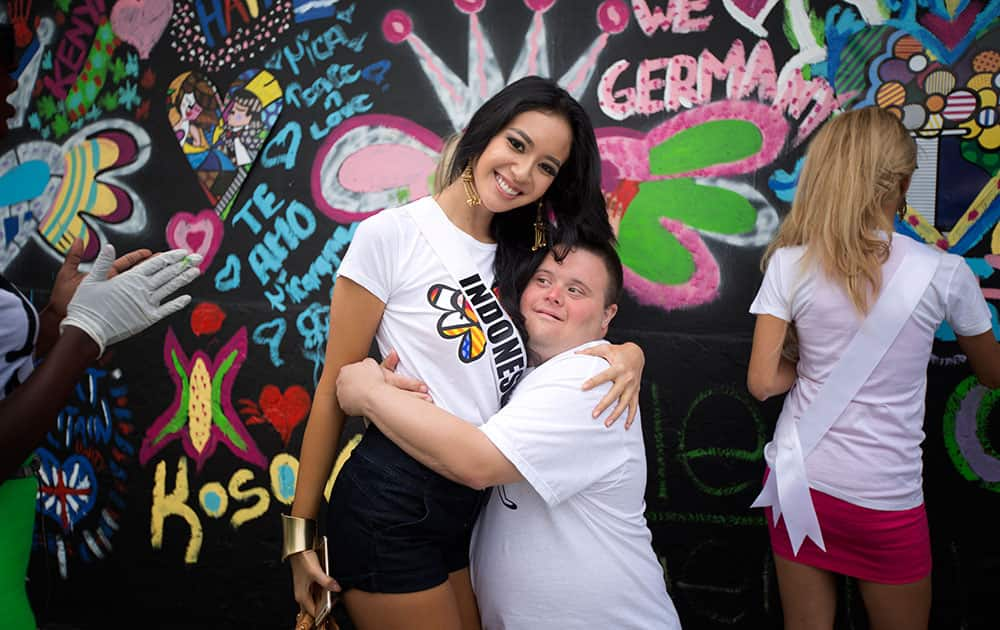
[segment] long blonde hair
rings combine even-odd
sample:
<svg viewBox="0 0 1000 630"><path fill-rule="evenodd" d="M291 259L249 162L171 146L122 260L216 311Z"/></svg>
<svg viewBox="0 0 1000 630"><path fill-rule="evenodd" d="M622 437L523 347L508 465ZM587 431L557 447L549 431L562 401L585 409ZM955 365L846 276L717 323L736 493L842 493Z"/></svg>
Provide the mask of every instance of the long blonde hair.
<svg viewBox="0 0 1000 630"><path fill-rule="evenodd" d="M880 233L891 234L893 230L892 218L884 209L887 204L898 200L902 181L911 176L916 167L916 145L899 119L891 113L878 107L868 107L840 114L824 125L809 145L790 214L784 219L777 235L764 254L761 266L765 268L774 251L781 247L805 245L804 265L818 264L828 277L844 288L859 312L866 313L881 289L881 267L888 255L888 244Z"/></svg>
<svg viewBox="0 0 1000 630"><path fill-rule="evenodd" d="M462 133L456 133L445 138L436 168L433 175L433 195L439 194L453 182L458 177L454 175L453 165L455 150L462 136Z"/></svg>

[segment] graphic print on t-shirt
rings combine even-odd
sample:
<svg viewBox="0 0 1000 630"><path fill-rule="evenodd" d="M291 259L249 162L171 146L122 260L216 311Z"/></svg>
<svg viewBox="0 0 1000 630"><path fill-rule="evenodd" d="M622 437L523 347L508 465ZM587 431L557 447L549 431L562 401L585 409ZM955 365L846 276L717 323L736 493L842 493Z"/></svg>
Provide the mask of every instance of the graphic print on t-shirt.
<svg viewBox="0 0 1000 630"><path fill-rule="evenodd" d="M20 385L30 372L36 334L37 320L34 310L30 303L7 279L0 275L0 312L7 328L5 337L0 340L0 399L4 398Z"/></svg>
<svg viewBox="0 0 1000 630"><path fill-rule="evenodd" d="M445 339L459 338L458 357L464 363L470 363L478 359L483 355L486 343L485 335L480 325L476 314L462 292L442 284L434 284L428 289L427 296L428 302L435 308L445 312L437 321L437 333Z"/></svg>

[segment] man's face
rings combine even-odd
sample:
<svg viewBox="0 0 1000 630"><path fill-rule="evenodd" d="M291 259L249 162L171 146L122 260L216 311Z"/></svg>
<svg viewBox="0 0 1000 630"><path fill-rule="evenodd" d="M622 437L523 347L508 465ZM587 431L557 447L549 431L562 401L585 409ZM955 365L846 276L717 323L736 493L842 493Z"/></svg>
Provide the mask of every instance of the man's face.
<svg viewBox="0 0 1000 630"><path fill-rule="evenodd" d="M536 362L542 362L560 353L587 342L603 338L609 323L617 311L617 305L605 306L605 296L609 281L607 270L601 258L585 250L575 248L560 263L549 253L535 272L522 294L520 308L529 337L529 348Z"/></svg>

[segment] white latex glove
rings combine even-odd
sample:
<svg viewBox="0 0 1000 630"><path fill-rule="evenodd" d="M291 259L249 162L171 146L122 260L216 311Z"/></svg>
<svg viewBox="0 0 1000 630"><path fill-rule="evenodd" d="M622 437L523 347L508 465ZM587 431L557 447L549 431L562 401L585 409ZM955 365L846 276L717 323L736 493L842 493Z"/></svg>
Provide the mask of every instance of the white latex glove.
<svg viewBox="0 0 1000 630"><path fill-rule="evenodd" d="M99 345L99 357L108 345L135 335L156 322L184 308L191 300L190 295L181 295L166 303L160 303L175 291L188 284L201 274L198 265L203 256L181 249L172 250L146 260L132 268L109 279L108 275L115 259L114 245L105 244L87 277L81 282L67 308L67 316L60 322L60 332L67 326L74 326L84 331Z"/></svg>

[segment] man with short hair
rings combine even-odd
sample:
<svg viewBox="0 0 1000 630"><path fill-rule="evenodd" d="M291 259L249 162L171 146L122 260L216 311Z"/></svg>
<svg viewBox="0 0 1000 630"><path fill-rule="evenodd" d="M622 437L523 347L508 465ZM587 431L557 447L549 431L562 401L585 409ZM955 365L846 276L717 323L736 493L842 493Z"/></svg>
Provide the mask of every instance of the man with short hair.
<svg viewBox="0 0 1000 630"><path fill-rule="evenodd" d="M582 382L608 366L603 359L576 352L601 342L616 311L622 284L621 262L611 244L580 244L569 250L557 246L545 257L523 290L520 301L533 369L523 378L506 405L479 428L384 382L382 369L371 359L342 369L337 383L338 401L348 413L364 415L411 456L443 476L473 488L496 487L478 520L473 538L470 566L484 629L680 628L643 515L646 463L641 431L605 427L606 412L596 419L590 414L611 383L583 392Z"/></svg>

